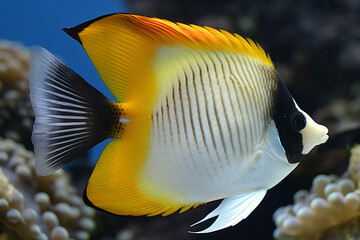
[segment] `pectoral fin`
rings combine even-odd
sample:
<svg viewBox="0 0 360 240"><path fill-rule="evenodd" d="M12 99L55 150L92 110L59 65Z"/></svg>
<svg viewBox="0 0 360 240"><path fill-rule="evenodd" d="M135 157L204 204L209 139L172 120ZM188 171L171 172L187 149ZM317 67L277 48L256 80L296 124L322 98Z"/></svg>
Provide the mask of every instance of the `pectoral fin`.
<svg viewBox="0 0 360 240"><path fill-rule="evenodd" d="M193 233L208 233L223 229L235 225L248 216L260 203L268 190L262 189L257 191L238 195L230 197L224 199L218 207L210 213L203 219L195 224L191 225L191 227L200 223L216 216L218 216L214 223L206 229L198 232L190 232Z"/></svg>

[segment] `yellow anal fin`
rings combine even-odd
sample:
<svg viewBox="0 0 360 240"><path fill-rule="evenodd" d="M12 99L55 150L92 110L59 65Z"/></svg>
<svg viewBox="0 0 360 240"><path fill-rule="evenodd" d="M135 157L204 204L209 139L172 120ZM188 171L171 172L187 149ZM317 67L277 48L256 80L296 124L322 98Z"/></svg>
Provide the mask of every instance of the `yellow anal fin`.
<svg viewBox="0 0 360 240"><path fill-rule="evenodd" d="M89 180L84 196L87 203L103 210L119 215L126 215L139 216L143 215L152 216L163 214L165 216L173 213L186 206L166 200L166 194L162 199L157 199L146 194L146 191L142 191L140 184L138 184L138 174L144 165L146 160L147 151L149 147L147 140L150 120L135 120L130 122L126 123L126 129L121 139L113 139L107 146L103 152Z"/></svg>

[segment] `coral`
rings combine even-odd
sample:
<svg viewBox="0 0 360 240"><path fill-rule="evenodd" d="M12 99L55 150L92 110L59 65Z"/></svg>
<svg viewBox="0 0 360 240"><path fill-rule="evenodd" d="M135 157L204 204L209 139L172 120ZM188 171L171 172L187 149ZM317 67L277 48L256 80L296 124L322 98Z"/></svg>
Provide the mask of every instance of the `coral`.
<svg viewBox="0 0 360 240"><path fill-rule="evenodd" d="M20 45L10 42L2 41L4 42L0 42L0 77L3 87L5 87L13 85L17 85L17 88L22 88L26 84L20 83L28 80L29 56L28 51Z"/></svg>
<svg viewBox="0 0 360 240"><path fill-rule="evenodd" d="M0 225L0 240L18 240L19 238L16 234L8 229L3 225Z"/></svg>
<svg viewBox="0 0 360 240"><path fill-rule="evenodd" d="M359 239L360 235L360 218L355 218L350 221L344 224L337 226L334 227L330 229L324 233L323 238L325 240L352 240Z"/></svg>
<svg viewBox="0 0 360 240"><path fill-rule="evenodd" d="M30 139L34 117L29 96L29 85L28 72L30 63L28 50L20 45L10 42L4 42L0 42L0 136L13 139L18 142L21 141L30 150L32 147Z"/></svg>
<svg viewBox="0 0 360 240"><path fill-rule="evenodd" d="M36 239L41 240L45 239L58 240L74 239L85 240L90 239L90 235L97 226L93 220L95 214L94 210L84 204L80 196L76 195L76 189L70 184L70 180L67 174L62 170L56 172L48 176L40 176L36 174L34 153L25 149L22 145L16 143L9 139L0 139L0 221L9 229L16 233L23 239Z"/></svg>
<svg viewBox="0 0 360 240"><path fill-rule="evenodd" d="M274 233L274 238L279 239L296 239L300 240L313 239L346 239L344 238L334 238L334 235L343 234L344 237L350 234L356 234L360 236L360 230L354 231L359 224L360 210L360 145L355 145L351 151L350 164L347 172L341 177L321 175L314 178L311 191L301 190L296 193L294 197L295 204L279 208L273 215L277 228Z"/></svg>

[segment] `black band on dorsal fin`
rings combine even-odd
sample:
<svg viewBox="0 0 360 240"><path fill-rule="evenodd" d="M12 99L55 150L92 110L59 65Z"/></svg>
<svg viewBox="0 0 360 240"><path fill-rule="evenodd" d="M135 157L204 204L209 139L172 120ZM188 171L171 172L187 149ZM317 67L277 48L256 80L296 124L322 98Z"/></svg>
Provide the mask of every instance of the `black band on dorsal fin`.
<svg viewBox="0 0 360 240"><path fill-rule="evenodd" d="M71 37L78 41L81 45L82 43L80 39L79 34L82 30L86 28L93 23L100 20L104 18L118 13L110 13L112 14L107 14L96 18L85 22L74 27L70 28L63 28L62 30L66 33Z"/></svg>

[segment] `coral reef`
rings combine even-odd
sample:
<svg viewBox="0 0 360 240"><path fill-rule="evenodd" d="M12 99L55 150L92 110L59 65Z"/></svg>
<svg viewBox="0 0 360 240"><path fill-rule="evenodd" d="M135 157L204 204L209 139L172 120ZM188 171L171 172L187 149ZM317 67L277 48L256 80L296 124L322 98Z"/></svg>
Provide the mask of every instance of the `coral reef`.
<svg viewBox="0 0 360 240"><path fill-rule="evenodd" d="M28 149L32 149L32 145L30 139L34 120L34 116L29 96L29 86L28 71L30 63L29 60L29 51L17 43L2 41L0 44L0 136L12 139L17 142L21 141Z"/></svg>
<svg viewBox="0 0 360 240"><path fill-rule="evenodd" d="M302 240L313 239L346 239L344 238L339 238L339 234L343 237L353 234L360 238L360 230L354 231L359 224L360 210L360 145L355 145L351 151L350 164L347 172L341 177L337 177L333 175L319 175L314 179L311 191L301 190L296 193L294 197L294 205L279 208L273 215L277 228L274 232L274 238L279 240L292 239Z"/></svg>
<svg viewBox="0 0 360 240"><path fill-rule="evenodd" d="M47 176L40 176L36 174L34 153L25 149L22 145L16 143L9 139L0 139L0 221L9 229L16 233L21 239L56 240L61 240L74 239L85 240L90 239L90 234L95 230L96 225L93 220L95 213L93 209L84 204L81 197L76 194L76 189L70 184L70 180L67 174L62 170Z"/></svg>
<svg viewBox="0 0 360 240"><path fill-rule="evenodd" d="M20 45L12 42L1 41L0 46L0 174L0 222L6 227L0 238L9 239L42 239L60 240L73 239L88 240L96 227L94 220L95 210L85 205L75 189L71 184L70 176L62 170L48 176L40 176L36 174L34 152L25 149L32 149L31 135L34 118L29 95L29 51ZM8 229L13 232L8 233Z"/></svg>

